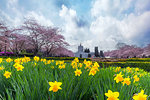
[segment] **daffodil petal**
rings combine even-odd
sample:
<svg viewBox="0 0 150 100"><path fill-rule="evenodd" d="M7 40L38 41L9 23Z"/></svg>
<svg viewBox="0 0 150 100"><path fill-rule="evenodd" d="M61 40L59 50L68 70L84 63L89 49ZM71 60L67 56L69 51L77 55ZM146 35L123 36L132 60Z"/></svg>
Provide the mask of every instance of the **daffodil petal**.
<svg viewBox="0 0 150 100"><path fill-rule="evenodd" d="M53 82L49 82L49 85L52 86L55 84Z"/></svg>

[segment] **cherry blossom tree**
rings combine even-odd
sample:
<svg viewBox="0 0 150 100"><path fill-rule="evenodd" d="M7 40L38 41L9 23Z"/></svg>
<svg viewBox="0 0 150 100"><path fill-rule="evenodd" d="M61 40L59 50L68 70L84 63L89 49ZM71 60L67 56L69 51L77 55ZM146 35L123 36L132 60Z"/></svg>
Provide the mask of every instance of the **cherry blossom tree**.
<svg viewBox="0 0 150 100"><path fill-rule="evenodd" d="M5 50L4 51L6 55L6 52L8 49L10 45L11 32L12 34L13 30L9 29L4 23L5 22L0 22L0 38L1 50Z"/></svg>
<svg viewBox="0 0 150 100"><path fill-rule="evenodd" d="M16 34L12 34L11 37L11 43L10 47L9 47L12 52L13 52L17 57L19 53L24 50L28 47L27 44L26 35L20 34L14 33Z"/></svg>
<svg viewBox="0 0 150 100"><path fill-rule="evenodd" d="M67 56L74 57L74 53L71 51L63 47L61 47L57 48L54 52L54 55L57 56Z"/></svg>
<svg viewBox="0 0 150 100"><path fill-rule="evenodd" d="M115 50L103 53L106 55L104 56L108 56L118 58L129 58L136 57L140 57L140 55L144 52L143 48L137 47L133 45L126 45L122 47L117 50Z"/></svg>
<svg viewBox="0 0 150 100"><path fill-rule="evenodd" d="M38 52L44 52L45 54L45 56L54 56L52 55L59 56L73 56L73 53L69 50L67 48L69 45L65 40L64 36L60 34L61 32L61 30L59 28L55 27L43 26L35 20L33 19L26 19L21 27L22 28L10 28L4 24L5 23L0 22L0 51L5 51L5 54L7 50L11 50L15 55L18 55L21 51L31 49L29 50L33 50L34 55L37 55Z"/></svg>
<svg viewBox="0 0 150 100"><path fill-rule="evenodd" d="M26 36L28 43L28 44L34 51L34 55L38 55L37 54L41 49L44 44L44 40L42 36L44 32L43 28L45 27L43 25L42 27L39 23L38 24L36 20L31 19L27 19L27 21L26 19L22 28L25 34L27 34L27 38Z"/></svg>
<svg viewBox="0 0 150 100"><path fill-rule="evenodd" d="M141 56L146 57L150 57L150 44L147 45L147 46L143 48L143 52Z"/></svg>
<svg viewBox="0 0 150 100"><path fill-rule="evenodd" d="M58 51L58 48L65 48L70 45L66 42L64 36L60 34L61 30L60 29L55 27L43 26L39 24L36 20L31 19L27 19L24 23L23 27L22 28L27 35L27 41L29 46L34 50L34 53L36 56L39 51L41 52L44 51L46 56L52 55L56 54L56 51ZM64 50L66 49L61 49ZM64 52L66 52L65 50Z"/></svg>
<svg viewBox="0 0 150 100"><path fill-rule="evenodd" d="M58 49L59 48L65 48L65 47L70 45L66 42L64 37L60 34L59 35L60 31L58 28L54 28L48 27L45 29L45 31L43 35L44 43L43 48L45 48L45 50L46 56L51 55L53 55L55 51L55 54Z"/></svg>
<svg viewBox="0 0 150 100"><path fill-rule="evenodd" d="M122 51L121 56L125 58L131 57L129 58L137 57L143 53L143 49L139 47L129 46L125 46L122 50L121 48Z"/></svg>

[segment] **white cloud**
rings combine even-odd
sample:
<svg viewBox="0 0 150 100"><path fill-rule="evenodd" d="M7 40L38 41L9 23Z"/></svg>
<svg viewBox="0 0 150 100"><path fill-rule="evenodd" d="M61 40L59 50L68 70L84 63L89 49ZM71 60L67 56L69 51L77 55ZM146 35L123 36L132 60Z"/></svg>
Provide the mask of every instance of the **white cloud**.
<svg viewBox="0 0 150 100"><path fill-rule="evenodd" d="M140 14L148 10L150 10L150 0L144 0L144 2L141 0L136 0L135 7L135 12Z"/></svg>
<svg viewBox="0 0 150 100"><path fill-rule="evenodd" d="M22 10L22 7L19 7L18 2L18 0L7 0L7 5L6 3L8 12L15 14L12 16L16 15L14 16L21 16L23 15L19 12ZM18 8L19 8L19 9L18 10ZM23 12L22 11L22 13L23 13Z"/></svg>
<svg viewBox="0 0 150 100"><path fill-rule="evenodd" d="M65 23L64 24L62 28L64 29L66 37L71 37L77 34L78 34L78 30L76 25L75 20L77 17L76 11L72 9L67 8L66 6L62 5L62 10L60 10L59 15Z"/></svg>
<svg viewBox="0 0 150 100"><path fill-rule="evenodd" d="M38 21L41 25L53 26L54 25L52 21L49 19L44 17L39 11L39 13L33 12L35 11L32 11L28 12L25 16L25 18L33 18Z"/></svg>
<svg viewBox="0 0 150 100"><path fill-rule="evenodd" d="M77 20L79 20L77 15L76 11L70 8L70 9L63 5L62 4L62 9L60 10L59 15L62 19L64 23L63 24L62 28L63 30L63 34L68 42L69 42L71 48L70 49L74 51L78 50L77 49L77 46L81 43L83 43L89 39L88 36L90 33L88 27L78 27L76 21Z"/></svg>
<svg viewBox="0 0 150 100"><path fill-rule="evenodd" d="M98 40L100 41L101 45L105 50L110 49L114 49L115 45L119 42L124 42L130 44L134 44L139 45L143 43L145 43L145 41L150 40L149 37L145 37L148 36L150 36L148 32L150 32L150 19L149 21L150 15L150 11L148 11L148 4L150 4L150 0L146 0L146 2L142 2L141 0L134 0L136 1L128 0L124 0L126 1L120 0L96 0L93 4L93 6L91 10L91 15L92 15L94 20L92 21L90 29L91 33L96 37L93 41Z"/></svg>
<svg viewBox="0 0 150 100"><path fill-rule="evenodd" d="M119 21L117 19L110 17L104 17L100 16L100 17L96 19L96 20L92 22L90 29L90 30L93 34L95 38L92 39L94 43L97 39L98 43L96 43L100 45L100 47L104 47L101 49L114 49L114 47L118 41L122 41L123 38L121 34L120 35L121 30L119 28Z"/></svg>
<svg viewBox="0 0 150 100"><path fill-rule="evenodd" d="M0 9L0 18L4 20L5 22L5 24L6 22L8 26L12 27L16 26L15 27L19 26L22 22L23 20L23 16L24 12L22 7L19 7L18 2L18 0L6 0L6 6L5 10Z"/></svg>
<svg viewBox="0 0 150 100"><path fill-rule="evenodd" d="M17 15L14 17L13 17L10 15L1 10L0 11L1 15L0 18L4 20L6 20L4 21L8 24L7 25L11 26L15 26L15 27L19 26L23 24L24 18L33 18L38 21L41 25L54 26L53 22L49 19L44 16L40 13L37 13L33 11L30 11L25 14L21 13L23 12L18 11L19 15L18 13L18 17Z"/></svg>
<svg viewBox="0 0 150 100"><path fill-rule="evenodd" d="M44 16L40 11L36 12L37 11L25 11L25 9L23 7L19 6L18 1L19 0L8 0L6 1L7 9L4 11L3 12L0 8L0 18L6 21L9 26L17 26L15 27L22 25L24 20L24 18L31 17L33 18L43 25L53 26L54 25L52 21Z"/></svg>
<svg viewBox="0 0 150 100"><path fill-rule="evenodd" d="M76 18L77 17L76 12L76 11L72 9L68 9L65 5L62 5L62 9L59 14L61 17L65 18L66 21L69 17L69 19L72 18Z"/></svg>
<svg viewBox="0 0 150 100"><path fill-rule="evenodd" d="M16 6L18 4L18 0L7 0L7 7L10 8L13 6Z"/></svg>
<svg viewBox="0 0 150 100"><path fill-rule="evenodd" d="M129 9L132 4L132 0L96 0L93 4L93 6L91 10L91 15L95 17L104 16L109 16L107 15L112 16L117 16L122 13L124 13L122 12L128 9Z"/></svg>
<svg viewBox="0 0 150 100"><path fill-rule="evenodd" d="M21 18L18 16L13 17L10 15L1 10L0 11L0 19L4 20L5 23L9 26L14 26L12 27L16 26L15 27L19 26L22 22L22 18Z"/></svg>
<svg viewBox="0 0 150 100"><path fill-rule="evenodd" d="M116 19L113 17L101 17L103 16L98 17L95 21L92 22L91 27L90 29L93 34L96 38L97 36L96 40L100 40L103 45L104 48L109 48L110 50L110 46L111 44L112 45L111 47L113 48L117 42L133 43L136 44L137 40L138 42L140 38L145 38L144 36L148 34L149 33L145 33L145 31L150 29L150 19L149 21L150 16L150 12L146 12L139 16L136 16L132 14L131 14L127 17L120 21L121 20ZM105 44L107 41L107 45L106 46ZM108 44L110 44L109 46Z"/></svg>
<svg viewBox="0 0 150 100"><path fill-rule="evenodd" d="M144 32L150 29L150 19L149 21L150 15L150 11L146 11L148 12L145 12L142 14L138 16L133 15L135 14L131 14L127 17L123 19L125 20L123 20L119 23L121 24L120 29L123 31L121 32L123 36L127 39L135 40L137 37L142 37L146 34L148 33Z"/></svg>

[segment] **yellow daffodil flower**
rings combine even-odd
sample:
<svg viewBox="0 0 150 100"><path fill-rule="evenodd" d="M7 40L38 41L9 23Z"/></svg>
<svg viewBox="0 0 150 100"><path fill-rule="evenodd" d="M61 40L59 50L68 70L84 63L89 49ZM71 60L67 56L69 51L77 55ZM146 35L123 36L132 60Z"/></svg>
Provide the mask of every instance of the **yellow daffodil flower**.
<svg viewBox="0 0 150 100"><path fill-rule="evenodd" d="M104 94L108 97L107 100L120 100L118 99L119 95L119 92L113 92L110 90L107 91L109 92Z"/></svg>
<svg viewBox="0 0 150 100"><path fill-rule="evenodd" d="M81 69L75 69L77 70L73 72L75 72L75 76L80 76L82 73Z"/></svg>
<svg viewBox="0 0 150 100"><path fill-rule="evenodd" d="M6 61L7 62L9 63L13 61L11 58L7 58Z"/></svg>
<svg viewBox="0 0 150 100"><path fill-rule="evenodd" d="M5 68L2 66L1 65L0 70L3 70Z"/></svg>
<svg viewBox="0 0 150 100"><path fill-rule="evenodd" d="M8 78L11 76L11 72L7 71L5 71L4 75L7 79Z"/></svg>
<svg viewBox="0 0 150 100"><path fill-rule="evenodd" d="M132 78L134 78L134 82L135 82L139 81L139 77L136 75Z"/></svg>
<svg viewBox="0 0 150 100"><path fill-rule="evenodd" d="M40 58L36 56L34 57L34 61L38 62Z"/></svg>
<svg viewBox="0 0 150 100"><path fill-rule="evenodd" d="M134 100L147 100L147 95L144 94L144 90L141 90L141 92L137 94L134 94L133 99Z"/></svg>
<svg viewBox="0 0 150 100"><path fill-rule="evenodd" d="M63 89L60 87L62 84L62 82L58 82L57 81L53 82L49 82L50 87L49 90L50 91L56 92L60 89Z"/></svg>
<svg viewBox="0 0 150 100"><path fill-rule="evenodd" d="M96 70L93 68L92 68L89 73L89 75L93 75L93 77L96 73Z"/></svg>
<svg viewBox="0 0 150 100"><path fill-rule="evenodd" d="M122 82L123 80L123 79L122 75L123 77L122 72L118 73L120 74L116 74L118 75L113 79L116 80L116 83Z"/></svg>
<svg viewBox="0 0 150 100"><path fill-rule="evenodd" d="M127 77L129 78L124 78L123 83L122 81L123 85L124 87L124 84L130 85L131 82L129 76Z"/></svg>

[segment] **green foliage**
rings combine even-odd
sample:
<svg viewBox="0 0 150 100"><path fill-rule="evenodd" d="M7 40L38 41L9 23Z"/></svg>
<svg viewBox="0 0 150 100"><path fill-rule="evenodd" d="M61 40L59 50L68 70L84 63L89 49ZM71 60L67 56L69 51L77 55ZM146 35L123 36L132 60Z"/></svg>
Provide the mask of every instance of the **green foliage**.
<svg viewBox="0 0 150 100"><path fill-rule="evenodd" d="M68 60L72 61L73 60L78 57L44 57L45 59L50 60L66 60L64 61ZM81 61L85 61L83 60L86 59L88 61L92 60L89 58L77 58Z"/></svg>
<svg viewBox="0 0 150 100"><path fill-rule="evenodd" d="M17 56L21 57L25 57L23 56L30 57L34 57L34 54L33 53L29 53L23 52L25 53L21 53Z"/></svg>
<svg viewBox="0 0 150 100"><path fill-rule="evenodd" d="M140 62L138 61L143 62L149 62L150 60L150 58L132 58L125 60L128 61L133 61L136 62L134 61Z"/></svg>

